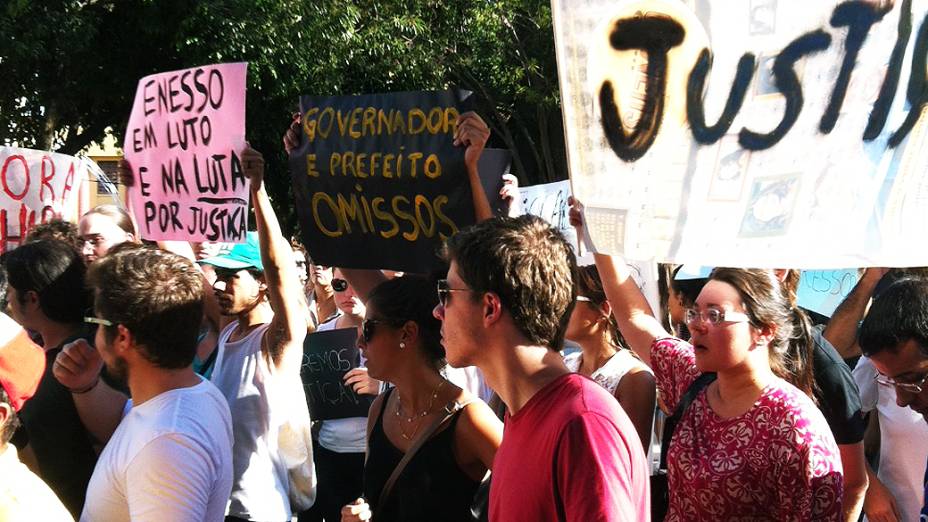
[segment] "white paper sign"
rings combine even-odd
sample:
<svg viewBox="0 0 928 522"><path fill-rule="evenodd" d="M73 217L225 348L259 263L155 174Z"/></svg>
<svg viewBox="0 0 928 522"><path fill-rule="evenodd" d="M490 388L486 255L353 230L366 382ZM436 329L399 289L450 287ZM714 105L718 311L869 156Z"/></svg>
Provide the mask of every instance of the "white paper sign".
<svg viewBox="0 0 928 522"><path fill-rule="evenodd" d="M925 76L928 39L918 37L927 22L928 0L842 3L823 0L552 0L563 112L573 190L585 207L585 218L595 250L631 258L716 266L825 269L864 266L928 266L928 132L924 108L928 98ZM898 30L909 23L910 35ZM893 4L882 12L878 4Z"/></svg>

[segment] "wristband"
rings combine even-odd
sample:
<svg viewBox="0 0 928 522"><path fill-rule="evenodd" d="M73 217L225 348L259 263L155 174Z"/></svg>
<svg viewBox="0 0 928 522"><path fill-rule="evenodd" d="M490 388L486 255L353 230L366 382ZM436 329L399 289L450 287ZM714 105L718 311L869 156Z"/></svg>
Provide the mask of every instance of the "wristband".
<svg viewBox="0 0 928 522"><path fill-rule="evenodd" d="M96 387L100 380L99 374L91 385L81 390L68 389L71 393L76 395L88 393Z"/></svg>

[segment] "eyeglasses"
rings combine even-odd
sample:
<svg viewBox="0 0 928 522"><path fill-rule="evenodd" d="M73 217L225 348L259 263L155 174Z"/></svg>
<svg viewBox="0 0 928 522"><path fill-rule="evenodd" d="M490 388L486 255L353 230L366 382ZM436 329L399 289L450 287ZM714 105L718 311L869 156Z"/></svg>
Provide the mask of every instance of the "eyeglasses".
<svg viewBox="0 0 928 522"><path fill-rule="evenodd" d="M332 285L334 292L342 292L348 289L348 283L346 280L338 278L332 278Z"/></svg>
<svg viewBox="0 0 928 522"><path fill-rule="evenodd" d="M874 380L880 385L897 388L912 394L917 394L921 393L925 385L926 381L928 381L928 373L917 383L911 383L899 382L894 379L880 374L874 375Z"/></svg>
<svg viewBox="0 0 928 522"><path fill-rule="evenodd" d="M84 323L88 324L92 324L106 326L111 328L115 324L108 320L100 318L95 317L85 316L83 319Z"/></svg>
<svg viewBox="0 0 928 522"><path fill-rule="evenodd" d="M577 296L576 297L576 301L579 302L587 302L592 303L592 299L591 299L588 297L579 295Z"/></svg>
<svg viewBox="0 0 928 522"><path fill-rule="evenodd" d="M705 310L699 310L692 308L688 308L685 312L684 320L687 325L692 325L696 323L708 323L713 326L718 326L724 323L733 323L750 322L749 316L744 313L732 311L728 311L712 308Z"/></svg>
<svg viewBox="0 0 928 522"><path fill-rule="evenodd" d="M375 325L382 323L389 323L389 321L378 319L363 319L361 326L361 336L364 342L366 343L370 342L373 337L375 333Z"/></svg>
<svg viewBox="0 0 928 522"><path fill-rule="evenodd" d="M451 292L471 292L474 290L468 289L464 289L450 288L447 279L440 279L437 283L437 291L440 303L443 308L447 307Z"/></svg>

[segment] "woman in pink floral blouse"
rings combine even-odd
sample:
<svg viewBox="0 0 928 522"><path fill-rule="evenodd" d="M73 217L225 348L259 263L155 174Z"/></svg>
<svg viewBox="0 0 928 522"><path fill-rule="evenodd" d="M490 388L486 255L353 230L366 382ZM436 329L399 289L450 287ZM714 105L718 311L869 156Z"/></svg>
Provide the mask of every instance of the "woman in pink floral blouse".
<svg viewBox="0 0 928 522"><path fill-rule="evenodd" d="M773 520L778 521L841 520L843 479L839 452L826 421L810 397L782 379L782 356L791 333L788 304L783 298L777 281L770 270L716 269L685 318L692 335L691 344L669 336L650 313L647 303L629 275L620 273L610 257L597 255L597 264L622 333L633 349L653 367L665 404L673 410L687 389L702 372L715 372L718 378L698 394L676 427L668 452L669 511L666 520Z"/></svg>

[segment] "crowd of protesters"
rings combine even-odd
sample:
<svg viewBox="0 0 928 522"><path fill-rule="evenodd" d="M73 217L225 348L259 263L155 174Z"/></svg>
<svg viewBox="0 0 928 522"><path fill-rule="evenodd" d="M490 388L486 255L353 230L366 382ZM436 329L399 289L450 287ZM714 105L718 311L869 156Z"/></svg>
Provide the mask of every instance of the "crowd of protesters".
<svg viewBox="0 0 928 522"><path fill-rule="evenodd" d="M443 248L446 270L439 274L408 274L317 265L300 245L284 237L265 189L263 156L248 147L241 157L258 228L237 245L141 241L129 213L114 204L92 209L76 225L58 221L37 226L23 245L3 255L0 266L0 405L0 520L342 521L471 520L858 520L914 520L922 509L928 444L928 281L919 270L866 269L855 288L830 319L807 311L796 304L797 270L715 268L707 277L685 280L671 275L665 323L646 300L623 260L595 253L595 265L577 267L576 253L561 234L536 216L493 217L479 181L476 165L490 132L479 116L469 112L459 118L454 143L463 147L478 223L450 237ZM300 376L305 338L316 331L356 328L362 359L344 377L353 392L374 397L368 416L310 423ZM283 138L287 153L300 143L297 118ZM573 200L570 219L582 232L582 204ZM510 176L500 195L515 202L519 192ZM883 437L876 446L866 436L869 419ZM580 348L566 355L565 339Z"/></svg>

